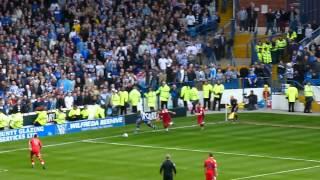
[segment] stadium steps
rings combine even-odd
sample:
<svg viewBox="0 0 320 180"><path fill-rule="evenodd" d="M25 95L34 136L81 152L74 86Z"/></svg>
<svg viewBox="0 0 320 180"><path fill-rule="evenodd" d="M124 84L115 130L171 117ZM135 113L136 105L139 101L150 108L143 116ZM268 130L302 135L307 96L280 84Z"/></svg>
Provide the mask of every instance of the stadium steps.
<svg viewBox="0 0 320 180"><path fill-rule="evenodd" d="M220 27L224 27L225 24L229 23L233 16L233 5L232 1L228 1L228 3L227 7L226 12L222 12L221 6L222 8L222 1L224 0L219 0L219 7L220 23Z"/></svg>
<svg viewBox="0 0 320 180"><path fill-rule="evenodd" d="M235 36L234 45L234 57L237 58L248 58L250 57L250 53L248 45L252 38L252 35L248 33L244 33L240 34L238 32Z"/></svg>
<svg viewBox="0 0 320 180"><path fill-rule="evenodd" d="M277 81L278 79L278 70L276 69L278 69L277 65L272 65L272 81Z"/></svg>

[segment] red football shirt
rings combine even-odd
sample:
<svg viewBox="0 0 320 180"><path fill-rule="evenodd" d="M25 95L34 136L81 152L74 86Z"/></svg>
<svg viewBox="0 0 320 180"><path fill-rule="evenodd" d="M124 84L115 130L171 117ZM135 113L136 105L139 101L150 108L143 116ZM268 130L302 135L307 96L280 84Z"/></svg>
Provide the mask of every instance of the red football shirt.
<svg viewBox="0 0 320 180"><path fill-rule="evenodd" d="M42 147L42 145L41 141L37 138L32 138L29 142L29 143L31 147L31 151L34 152L39 152Z"/></svg>
<svg viewBox="0 0 320 180"><path fill-rule="evenodd" d="M169 112L167 112L169 111L165 109L164 111L163 109L159 115L162 119L164 122L170 122L171 121L171 117Z"/></svg>
<svg viewBox="0 0 320 180"><path fill-rule="evenodd" d="M206 172L209 173L213 173L215 176L215 169L217 166L216 160L214 158L210 157L209 158L205 160L204 165L205 169L206 167Z"/></svg>
<svg viewBox="0 0 320 180"><path fill-rule="evenodd" d="M205 116L204 112L205 112L204 108L200 107L199 107L196 109L196 113L199 113L198 118L204 118L204 114Z"/></svg>

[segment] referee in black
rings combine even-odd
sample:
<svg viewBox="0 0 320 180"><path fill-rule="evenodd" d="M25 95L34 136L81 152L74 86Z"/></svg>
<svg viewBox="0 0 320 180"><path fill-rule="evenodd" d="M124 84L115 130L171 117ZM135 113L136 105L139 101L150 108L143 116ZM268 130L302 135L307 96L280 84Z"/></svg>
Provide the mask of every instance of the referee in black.
<svg viewBox="0 0 320 180"><path fill-rule="evenodd" d="M162 164L160 168L160 174L164 175L163 176L163 180L173 180L173 173L175 176L177 172L176 171L175 165L170 159L170 155L168 154L167 153L165 161Z"/></svg>

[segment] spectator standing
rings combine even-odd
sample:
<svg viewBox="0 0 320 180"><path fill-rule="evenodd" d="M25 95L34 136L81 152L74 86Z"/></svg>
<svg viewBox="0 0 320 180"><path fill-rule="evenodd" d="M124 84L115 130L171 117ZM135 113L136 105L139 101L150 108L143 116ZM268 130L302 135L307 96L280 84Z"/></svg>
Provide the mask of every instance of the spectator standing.
<svg viewBox="0 0 320 180"><path fill-rule="evenodd" d="M266 18L266 30L265 35L268 35L269 33L269 31L270 29L273 35L275 33L274 28L275 20L276 16L275 15L273 11L272 13L272 9L269 9L267 13L265 14Z"/></svg>
<svg viewBox="0 0 320 180"><path fill-rule="evenodd" d="M245 8L243 6L242 9L238 12L239 28L240 32L246 31L247 29L248 14Z"/></svg>

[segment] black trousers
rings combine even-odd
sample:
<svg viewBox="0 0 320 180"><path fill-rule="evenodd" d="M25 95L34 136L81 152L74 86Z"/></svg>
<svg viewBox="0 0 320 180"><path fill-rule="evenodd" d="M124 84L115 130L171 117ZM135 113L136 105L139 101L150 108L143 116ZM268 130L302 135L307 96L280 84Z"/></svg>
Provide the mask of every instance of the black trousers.
<svg viewBox="0 0 320 180"><path fill-rule="evenodd" d="M188 105L187 101L182 101L184 102L184 106L187 110L188 109Z"/></svg>
<svg viewBox="0 0 320 180"><path fill-rule="evenodd" d="M155 111L155 108L153 107L149 107L150 111Z"/></svg>
<svg viewBox="0 0 320 180"><path fill-rule="evenodd" d="M289 102L289 104L288 102L289 108L288 112L294 112L294 108L295 102Z"/></svg>
<svg viewBox="0 0 320 180"><path fill-rule="evenodd" d="M120 114L122 115L126 115L127 113L127 108L125 104L124 106L120 106Z"/></svg>
<svg viewBox="0 0 320 180"><path fill-rule="evenodd" d="M163 180L173 180L173 176L171 175L164 175L163 178Z"/></svg>
<svg viewBox="0 0 320 180"><path fill-rule="evenodd" d="M304 112L306 113L310 113L311 111L310 112L311 108L313 99L313 97L305 97L305 102L306 100Z"/></svg>
<svg viewBox="0 0 320 180"><path fill-rule="evenodd" d="M167 103L168 105L168 101L161 101L161 109L165 108L163 107L168 108Z"/></svg>
<svg viewBox="0 0 320 180"><path fill-rule="evenodd" d="M192 101L192 105L193 105L191 113L193 114L194 113L196 109L196 105L198 104L199 100L194 100L196 101Z"/></svg>
<svg viewBox="0 0 320 180"><path fill-rule="evenodd" d="M177 108L178 106L178 98L173 98L172 101L173 108Z"/></svg>
<svg viewBox="0 0 320 180"><path fill-rule="evenodd" d="M210 97L208 98L204 98L204 108L206 108L210 109L211 106L210 103L211 105L210 101Z"/></svg>
<svg viewBox="0 0 320 180"><path fill-rule="evenodd" d="M220 111L221 95L218 96L220 97L214 97L213 106L214 107L212 107L215 112L216 106L218 103L218 111Z"/></svg>
<svg viewBox="0 0 320 180"><path fill-rule="evenodd" d="M4 130L4 127L1 127L0 130Z"/></svg>
<svg viewBox="0 0 320 180"><path fill-rule="evenodd" d="M137 111L137 106L132 106L132 113L136 113Z"/></svg>
<svg viewBox="0 0 320 180"><path fill-rule="evenodd" d="M117 116L118 114L119 116L119 112L120 106L115 106L113 109L113 115Z"/></svg>

